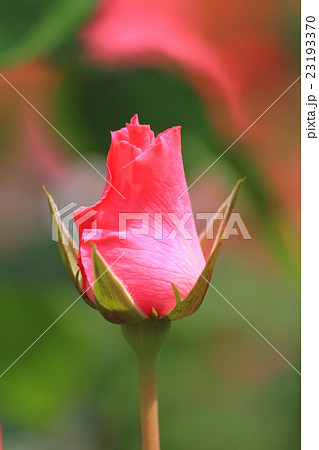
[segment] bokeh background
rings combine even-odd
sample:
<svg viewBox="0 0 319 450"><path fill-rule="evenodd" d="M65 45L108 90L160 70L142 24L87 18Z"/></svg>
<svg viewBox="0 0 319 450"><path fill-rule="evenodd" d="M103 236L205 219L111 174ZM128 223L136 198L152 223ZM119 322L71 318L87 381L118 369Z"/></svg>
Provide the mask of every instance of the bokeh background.
<svg viewBox="0 0 319 450"><path fill-rule="evenodd" d="M149 123L156 133L175 125L181 125L184 163L189 185L299 77L299 2L292 0L270 0L266 3L249 0L161 0L45 0L3 0L0 5L0 71L10 84L0 77L0 123L1 247L0 370L1 374L78 296L59 258L56 244L52 241L49 214L41 183L53 194L60 208L71 202L88 206L99 198L104 181L25 100L29 102L104 175L106 155L110 141L109 131L120 128L137 112L142 123ZM159 385L162 444L164 449L279 450L299 449L299 376L214 290L210 289L201 309L190 318L174 323L168 343L162 354ZM236 207L252 237L251 241L235 235L225 242L213 275L213 284L299 371L300 359L299 261L300 196L299 125L299 85L298 81L189 191L195 211L213 212L225 198L239 177L247 176ZM139 449L137 373L133 354L123 340L119 327L108 323L84 302L79 302L0 379L0 415L5 450Z"/></svg>

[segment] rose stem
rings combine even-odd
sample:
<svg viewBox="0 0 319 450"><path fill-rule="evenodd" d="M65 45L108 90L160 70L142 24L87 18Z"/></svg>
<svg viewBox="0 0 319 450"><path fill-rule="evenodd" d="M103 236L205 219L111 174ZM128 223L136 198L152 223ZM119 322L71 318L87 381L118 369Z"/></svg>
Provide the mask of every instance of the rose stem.
<svg viewBox="0 0 319 450"><path fill-rule="evenodd" d="M170 322L153 319L148 319L135 324L122 325L122 330L125 338L134 351L137 358L139 371L140 403L140 421L142 450L159 450L160 446L158 416L157 385L157 377L158 357L161 349L168 335L170 326Z"/></svg>

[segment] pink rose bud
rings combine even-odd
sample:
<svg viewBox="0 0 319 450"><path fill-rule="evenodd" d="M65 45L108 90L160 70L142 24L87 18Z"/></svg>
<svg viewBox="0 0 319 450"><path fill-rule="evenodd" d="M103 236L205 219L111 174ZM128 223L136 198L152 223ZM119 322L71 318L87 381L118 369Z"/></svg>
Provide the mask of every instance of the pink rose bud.
<svg viewBox="0 0 319 450"><path fill-rule="evenodd" d="M149 125L140 125L137 114L126 127L111 133L112 141L107 160L107 183L100 199L94 206L81 208L73 214L79 233L79 254L63 226L52 197L47 193L61 255L77 287L88 303L97 308L106 319L114 323L134 323L151 317L155 319L174 320L190 315L198 309L205 295L219 248L224 230L236 199L241 179L236 185L231 195L220 208L223 218L214 239L205 239L208 233L198 237L196 230L186 183L181 152L181 138L180 127L173 127L155 136Z"/></svg>

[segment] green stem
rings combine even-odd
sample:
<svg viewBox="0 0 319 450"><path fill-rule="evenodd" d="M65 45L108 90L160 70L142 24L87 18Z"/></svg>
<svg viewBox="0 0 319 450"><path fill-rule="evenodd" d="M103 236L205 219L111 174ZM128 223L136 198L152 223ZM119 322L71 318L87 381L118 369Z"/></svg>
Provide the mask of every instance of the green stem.
<svg viewBox="0 0 319 450"><path fill-rule="evenodd" d="M144 366L139 363L139 373L140 381L139 385L140 389L140 422L141 434L142 450L160 450L160 444L158 414L157 383L157 365L156 363L152 366Z"/></svg>
<svg viewBox="0 0 319 450"><path fill-rule="evenodd" d="M122 325L122 330L125 338L134 351L138 362L140 386L140 421L142 450L159 450L160 446L158 417L157 380L157 370L159 353L167 337L170 326L170 322L155 320L157 319L150 319L134 324Z"/></svg>

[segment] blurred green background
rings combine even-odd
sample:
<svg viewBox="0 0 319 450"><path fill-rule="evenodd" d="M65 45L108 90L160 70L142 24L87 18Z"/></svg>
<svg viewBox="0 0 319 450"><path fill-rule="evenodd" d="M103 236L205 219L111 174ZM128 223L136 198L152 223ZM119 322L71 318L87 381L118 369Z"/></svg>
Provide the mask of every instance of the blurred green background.
<svg viewBox="0 0 319 450"><path fill-rule="evenodd" d="M214 1L173 0L169 1L88 0L2 1L0 7L0 158L0 197L2 202L0 276L2 294L0 318L0 373L4 372L78 296L58 256L57 244L52 241L49 214L41 183L45 184L61 208L71 202L88 206L98 199L105 182L27 102L25 98L80 152L104 175L107 150L110 142L109 131L122 127L135 113L157 133L175 125L181 125L184 164L189 185L299 76L299 2L282 0L262 5L249 1L230 0L221 5ZM300 377L255 330L250 327L222 297L210 288L204 303L196 315L173 324L171 334L161 358L159 384L162 449L288 450L300 448ZM211 280L224 297L248 319L264 337L300 371L299 246L300 207L299 200L299 84L294 85L189 191L194 211L214 212L240 177L247 176L235 210L239 212L252 238L245 241L239 233L225 242ZM119 327L107 322L80 300L0 379L0 414L4 449L78 449L139 449L137 372L133 354L124 341Z"/></svg>

